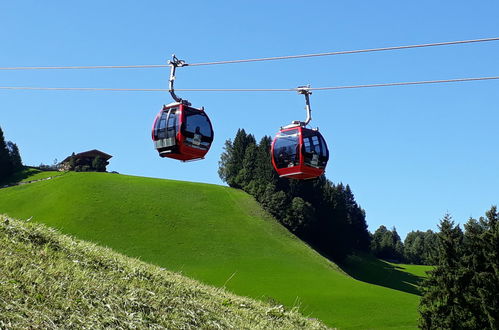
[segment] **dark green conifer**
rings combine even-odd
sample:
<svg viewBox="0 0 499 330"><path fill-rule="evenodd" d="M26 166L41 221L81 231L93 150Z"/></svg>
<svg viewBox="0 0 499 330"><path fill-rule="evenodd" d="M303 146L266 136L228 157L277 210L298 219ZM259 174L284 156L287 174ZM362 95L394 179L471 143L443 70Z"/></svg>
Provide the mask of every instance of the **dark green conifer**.
<svg viewBox="0 0 499 330"><path fill-rule="evenodd" d="M421 288L423 293L420 303L419 309L420 313L420 327L424 329L461 329L466 328L466 322L473 317L465 308L466 303L463 294L469 281L467 281L466 271L462 267L461 260L463 256L463 233L459 227L454 225L450 215L446 214L439 224L437 257L435 261L435 268L428 272L428 278L422 282Z"/></svg>
<svg viewBox="0 0 499 330"><path fill-rule="evenodd" d="M0 126L0 179L3 179L9 177L12 173L13 170L9 152L4 136L4 135L2 130Z"/></svg>
<svg viewBox="0 0 499 330"><path fill-rule="evenodd" d="M18 147L14 142L8 141L7 144L7 148L9 152L9 156L11 164L12 171L15 172L21 170L23 167L22 161Z"/></svg>

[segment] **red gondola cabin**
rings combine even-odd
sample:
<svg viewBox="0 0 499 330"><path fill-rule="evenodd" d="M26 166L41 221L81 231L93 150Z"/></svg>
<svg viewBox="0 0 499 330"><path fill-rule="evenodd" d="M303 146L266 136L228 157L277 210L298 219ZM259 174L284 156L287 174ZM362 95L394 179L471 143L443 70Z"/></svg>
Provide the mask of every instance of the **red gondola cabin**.
<svg viewBox="0 0 499 330"><path fill-rule="evenodd" d="M329 157L329 152L326 143L324 139L317 129L313 130L300 125L291 125L281 129L274 138L271 149L272 159L272 163L279 176L296 179L312 179L318 177L324 173Z"/></svg>
<svg viewBox="0 0 499 330"><path fill-rule="evenodd" d="M152 130L152 137L156 149L161 157L166 157L184 161L203 159L211 146L214 136L212 125L208 117L203 109L197 109L180 102L176 102L164 106L155 119Z"/></svg>

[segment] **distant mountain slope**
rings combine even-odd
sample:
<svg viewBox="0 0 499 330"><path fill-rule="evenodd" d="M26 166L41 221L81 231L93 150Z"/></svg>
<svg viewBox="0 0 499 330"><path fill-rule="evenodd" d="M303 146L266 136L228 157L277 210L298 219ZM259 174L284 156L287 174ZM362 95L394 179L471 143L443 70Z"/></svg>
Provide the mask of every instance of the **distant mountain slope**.
<svg viewBox="0 0 499 330"><path fill-rule="evenodd" d="M216 286L224 286L235 293L259 299L275 301L290 306L299 306L303 314L322 319L327 325L344 328L371 328L416 327L418 296L358 281L341 272L336 265L323 258L269 217L250 196L241 191L221 186L101 173L71 173L54 179L0 190L0 212L19 218L33 217L33 221L41 222L82 239L110 247L119 252L166 268Z"/></svg>
<svg viewBox="0 0 499 330"><path fill-rule="evenodd" d="M84 242L74 240L39 224L33 224L0 217L0 328L11 329L28 328L32 329L79 328L95 329L100 328L153 328L186 329L190 328L235 329L301 329L305 328L326 329L318 321L307 319L295 311L285 311L281 305L272 305L233 295L223 290L207 286L160 268L118 254L110 250Z"/></svg>

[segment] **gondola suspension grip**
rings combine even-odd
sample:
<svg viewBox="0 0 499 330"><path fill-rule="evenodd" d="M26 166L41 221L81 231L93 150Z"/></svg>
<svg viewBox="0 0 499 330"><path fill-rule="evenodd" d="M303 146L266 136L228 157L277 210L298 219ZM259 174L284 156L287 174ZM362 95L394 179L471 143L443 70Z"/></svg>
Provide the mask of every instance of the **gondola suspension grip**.
<svg viewBox="0 0 499 330"><path fill-rule="evenodd" d="M183 60L179 60L173 53L172 58L172 60L169 60L168 64L170 65L170 69L169 86L169 91L172 97L175 101L186 105L189 106L192 104L186 100L184 100L176 95L174 89L174 84L176 68L178 67L189 66Z"/></svg>

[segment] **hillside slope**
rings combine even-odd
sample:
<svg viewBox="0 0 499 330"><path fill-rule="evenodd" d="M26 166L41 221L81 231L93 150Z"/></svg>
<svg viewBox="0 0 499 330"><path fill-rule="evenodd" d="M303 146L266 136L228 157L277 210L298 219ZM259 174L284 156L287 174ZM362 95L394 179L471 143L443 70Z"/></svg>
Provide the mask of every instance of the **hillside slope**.
<svg viewBox="0 0 499 330"><path fill-rule="evenodd" d="M65 233L109 247L121 253L176 271L215 286L224 286L237 294L281 303L287 306L299 306L302 313L323 320L327 325L344 328L369 328L416 327L418 296L354 280L289 233L281 226L266 215L252 198L244 192L221 186L101 173L70 173L54 179L0 190L0 212L19 218L29 218L59 229Z"/></svg>
<svg viewBox="0 0 499 330"><path fill-rule="evenodd" d="M186 329L190 328L247 329L300 329L305 328L326 329L319 322L305 318L295 311L284 311L282 306L271 305L245 298L238 297L223 290L207 286L152 265L120 255L108 249L72 239L42 225L22 222L0 217L0 328L42 328L46 329L65 328L155 328Z"/></svg>

